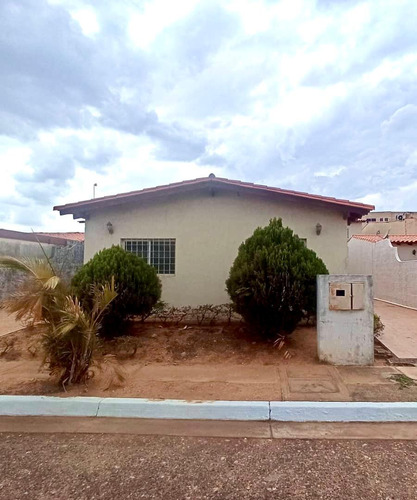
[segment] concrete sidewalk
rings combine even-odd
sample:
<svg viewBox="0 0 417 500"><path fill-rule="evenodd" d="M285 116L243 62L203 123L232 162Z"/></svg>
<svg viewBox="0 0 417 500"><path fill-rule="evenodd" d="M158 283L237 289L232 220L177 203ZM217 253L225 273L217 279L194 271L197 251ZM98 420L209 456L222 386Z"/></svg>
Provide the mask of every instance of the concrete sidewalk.
<svg viewBox="0 0 417 500"><path fill-rule="evenodd" d="M278 365L174 365L152 364L138 367L132 375L138 381L136 397L159 398L205 400L231 399L236 400L307 401L323 401L337 402L360 401L417 401L417 385L403 389L394 379L404 373L405 368L385 366L375 366L369 367L349 366L339 367L317 364L293 364L284 362ZM131 397L134 394L125 394L115 390L114 396ZM110 389L105 395L114 395ZM408 376L414 377L413 373L407 373ZM93 391L88 392L93 396Z"/></svg>
<svg viewBox="0 0 417 500"><path fill-rule="evenodd" d="M385 327L382 335L379 340L386 347L399 359L417 359L417 310L412 309L392 304L376 299L374 302L374 307L375 313L379 315Z"/></svg>
<svg viewBox="0 0 417 500"><path fill-rule="evenodd" d="M105 388L99 379L93 378L87 386L73 386L65 394L45 372L39 373L39 362L32 363L30 372L21 360L2 362L0 372L0 394L45 394L62 397L79 396L161 399L174 399L206 401L210 400L261 401L293 401L356 402L367 401L374 402L417 401L417 384L404 387L400 384L403 374L417 380L417 368L384 366L362 367L351 366L339 367L317 364L294 364L283 362L277 365L194 364L190 365L138 364L128 375L129 384ZM11 391L2 390L2 382L20 374L24 368L26 372L27 382ZM102 378L107 385L108 374L104 374ZM25 387L24 393L20 387Z"/></svg>

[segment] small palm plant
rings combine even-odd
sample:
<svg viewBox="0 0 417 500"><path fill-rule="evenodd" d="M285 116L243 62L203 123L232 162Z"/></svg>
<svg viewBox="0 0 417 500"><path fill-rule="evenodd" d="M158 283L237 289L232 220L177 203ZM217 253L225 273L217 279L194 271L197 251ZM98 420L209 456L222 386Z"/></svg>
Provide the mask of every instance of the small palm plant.
<svg viewBox="0 0 417 500"><path fill-rule="evenodd" d="M0 268L7 268L19 272L21 276L17 281L17 289L10 297L3 301L3 307L9 312L15 315L16 319L32 325L46 320L51 321L56 321L57 310L61 307L64 299L68 292L66 285L56 273L53 267L48 259L25 258L19 259L14 257L4 256L0 256Z"/></svg>
<svg viewBox="0 0 417 500"><path fill-rule="evenodd" d="M7 299L2 304L8 312L15 314L16 319L32 325L39 323L43 325L42 345L45 352L44 361L53 375L58 375L60 384L65 388L66 385L86 382L89 377L90 368L93 363L98 340L97 335L101 326L102 317L109 305L117 295L113 277L110 284L98 285L93 285L91 291L91 309L86 310L81 306L78 298L71 295L68 287L56 273L49 259L22 259L0 256L0 268L6 268L20 272L21 276L18 280L16 291Z"/></svg>
<svg viewBox="0 0 417 500"><path fill-rule="evenodd" d="M68 295L59 311L60 321L47 323L47 327L43 335L42 342L45 353L44 363L48 365L51 374L58 376L60 383L64 386L86 382L90 376L90 368L94 362L94 355L98 341L98 334L101 324L101 319L104 313L117 294L113 279L111 284L106 284L101 286L93 285L91 295L93 299L91 311L86 311L81 305L78 298Z"/></svg>

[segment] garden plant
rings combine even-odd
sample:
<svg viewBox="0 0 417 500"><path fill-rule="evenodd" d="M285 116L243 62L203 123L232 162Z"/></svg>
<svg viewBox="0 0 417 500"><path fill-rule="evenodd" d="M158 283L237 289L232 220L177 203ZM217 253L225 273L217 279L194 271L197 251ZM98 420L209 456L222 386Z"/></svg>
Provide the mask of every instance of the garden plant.
<svg viewBox="0 0 417 500"><path fill-rule="evenodd" d="M117 295L115 288L114 278L102 285L91 285L90 290L91 295L90 308L87 310L82 307L77 297L71 295L68 286L56 273L49 259L18 259L14 257L0 257L0 268L7 268L18 272L16 279L17 290L1 304L7 311L15 315L16 319L24 321L32 326L36 324L43 329L42 340L42 346L44 350L44 364L48 366L50 373L58 376L59 383L64 386L76 383L86 382L90 375L90 367L94 364L97 344L97 338L104 312Z"/></svg>
<svg viewBox="0 0 417 500"><path fill-rule="evenodd" d="M227 290L236 310L250 326L266 336L287 335L293 331L302 318L315 314L316 310L316 274L328 274L325 264L314 252L306 247L305 243L287 227L283 226L281 219L272 219L267 227L256 229L252 236L240 245L237 256L231 268L226 284Z"/></svg>
<svg viewBox="0 0 417 500"><path fill-rule="evenodd" d="M161 292L161 284L155 269L143 259L131 253L127 252L119 246L114 246L110 248L101 250L75 274L71 283L74 293L78 297L83 308L92 310L94 302L94 294L92 290L92 285L104 285L114 279L117 285L117 296L111 303L102 319L102 325L101 334L106 337L115 337L124 333L127 320L134 316L147 316L160 298Z"/></svg>

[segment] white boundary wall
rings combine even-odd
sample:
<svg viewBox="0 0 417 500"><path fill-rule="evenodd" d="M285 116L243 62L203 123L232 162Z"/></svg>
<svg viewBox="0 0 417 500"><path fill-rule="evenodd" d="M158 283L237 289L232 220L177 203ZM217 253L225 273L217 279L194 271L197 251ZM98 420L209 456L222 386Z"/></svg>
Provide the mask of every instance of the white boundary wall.
<svg viewBox="0 0 417 500"><path fill-rule="evenodd" d="M417 308L417 261L401 261L398 255L397 248L393 246L387 238L376 243L369 242L365 240L360 240L355 238L351 238L348 243L348 272L354 274L373 274L374 294L375 298L385 300L410 307Z"/></svg>

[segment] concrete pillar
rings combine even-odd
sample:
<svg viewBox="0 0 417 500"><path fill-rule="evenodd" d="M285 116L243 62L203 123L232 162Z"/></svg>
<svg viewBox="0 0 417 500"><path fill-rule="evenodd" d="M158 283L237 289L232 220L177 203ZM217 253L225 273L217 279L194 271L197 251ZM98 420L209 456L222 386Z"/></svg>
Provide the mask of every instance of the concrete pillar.
<svg viewBox="0 0 417 500"><path fill-rule="evenodd" d="M373 306L373 297L372 276L358 275L317 275L317 316L318 356L320 361L336 365L372 365L374 361Z"/></svg>

